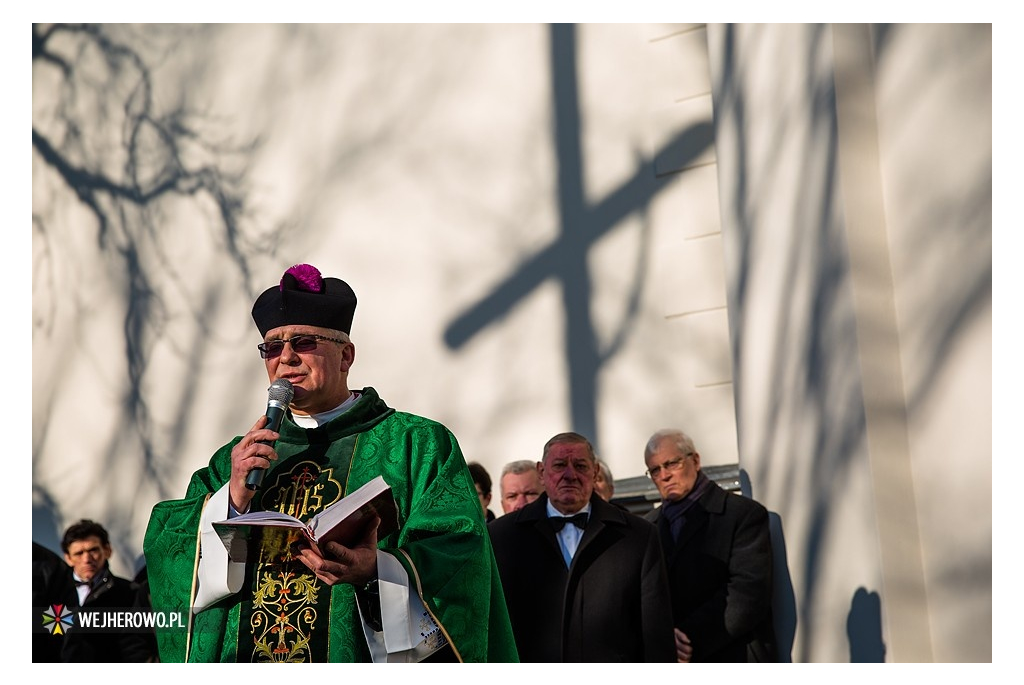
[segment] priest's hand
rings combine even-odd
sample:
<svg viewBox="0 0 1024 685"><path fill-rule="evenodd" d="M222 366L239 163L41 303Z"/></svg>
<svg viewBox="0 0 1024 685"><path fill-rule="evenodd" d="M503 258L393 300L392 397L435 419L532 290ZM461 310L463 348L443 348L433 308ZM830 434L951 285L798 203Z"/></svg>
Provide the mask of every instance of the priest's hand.
<svg viewBox="0 0 1024 685"><path fill-rule="evenodd" d="M340 583L349 583L361 588L377 577L377 529L380 522L379 516L375 516L366 522L359 540L350 547L334 542L328 542L322 547L323 555L319 554L316 550L308 546L301 547L298 557L321 581L329 585Z"/></svg>
<svg viewBox="0 0 1024 685"><path fill-rule="evenodd" d="M267 417L262 415L246 435L231 449L231 475L229 485L229 492L231 504L237 512L245 514L256 491L246 488L246 481L250 471L257 468L265 469L279 457L271 444L279 438L279 433L266 428Z"/></svg>

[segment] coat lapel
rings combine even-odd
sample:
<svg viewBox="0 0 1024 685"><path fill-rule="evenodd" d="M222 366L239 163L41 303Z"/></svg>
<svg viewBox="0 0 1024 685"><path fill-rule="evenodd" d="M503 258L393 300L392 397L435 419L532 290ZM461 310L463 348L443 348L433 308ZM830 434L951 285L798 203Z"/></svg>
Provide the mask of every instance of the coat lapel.
<svg viewBox="0 0 1024 685"><path fill-rule="evenodd" d="M576 566L578 560L584 557L585 552L602 533L609 526L621 525L625 523L625 515L620 509L607 503L594 493L590 499L591 511L587 525L573 559L571 568Z"/></svg>
<svg viewBox="0 0 1024 685"><path fill-rule="evenodd" d="M546 494L542 494L538 499L522 508L519 513L518 524L533 528L544 540L546 544L561 561L562 559L562 552L553 527L547 517L546 507L548 498Z"/></svg>

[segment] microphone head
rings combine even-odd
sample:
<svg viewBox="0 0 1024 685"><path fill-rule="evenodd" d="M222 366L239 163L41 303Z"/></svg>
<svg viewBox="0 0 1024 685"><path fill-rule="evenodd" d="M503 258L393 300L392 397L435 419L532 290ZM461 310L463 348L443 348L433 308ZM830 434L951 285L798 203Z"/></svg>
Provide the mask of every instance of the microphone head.
<svg viewBox="0 0 1024 685"><path fill-rule="evenodd" d="M286 379L277 379L271 385L268 390L269 401L276 401L282 403L285 407L291 402L294 396L294 389L292 383Z"/></svg>

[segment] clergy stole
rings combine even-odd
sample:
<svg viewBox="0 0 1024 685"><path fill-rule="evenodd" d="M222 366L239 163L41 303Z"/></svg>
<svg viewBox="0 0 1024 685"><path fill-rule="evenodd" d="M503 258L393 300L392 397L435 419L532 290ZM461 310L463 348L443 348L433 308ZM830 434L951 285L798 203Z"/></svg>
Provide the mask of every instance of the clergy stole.
<svg viewBox="0 0 1024 685"><path fill-rule="evenodd" d="M248 564L238 623L237 660L241 662L327 662L330 646L331 586L321 582L296 556L296 546L303 538L298 531L281 531L280 535L266 536L257 561ZM342 498L346 493L347 479L357 436L351 435L335 443L330 452L338 456L333 462L328 455L327 444L311 445L307 449L276 464L265 476L263 485L254 498L253 507L259 510L272 510L291 515L305 522L318 512Z"/></svg>

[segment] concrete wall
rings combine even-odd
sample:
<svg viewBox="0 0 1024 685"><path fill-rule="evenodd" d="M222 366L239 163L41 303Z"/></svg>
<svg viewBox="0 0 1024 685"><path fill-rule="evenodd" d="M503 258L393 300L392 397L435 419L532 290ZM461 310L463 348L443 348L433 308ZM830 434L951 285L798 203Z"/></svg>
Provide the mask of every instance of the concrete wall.
<svg viewBox="0 0 1024 685"><path fill-rule="evenodd" d="M755 496L778 515L778 538L786 554L776 609L796 662L884 658L891 661L990 661L992 604L991 444L991 113L991 27L987 25L808 26L733 25L708 27L736 386L740 464L750 475Z"/></svg>
<svg viewBox="0 0 1024 685"><path fill-rule="evenodd" d="M481 461L495 477L509 460L538 457L547 437L570 428L589 435L618 478L642 475L642 445L656 429L679 424L692 432L710 464L737 461L718 217L706 41L703 28L685 25L396 25L111 25L81 29L41 27L33 68L33 537L53 547L62 528L82 515L96 517L115 533L115 569L131 574L153 502L182 495L189 476L221 444L250 427L265 409L267 385L249 312L253 298L293 263L307 261L350 282L360 298L352 334L358 352L350 382L375 386L392 406L438 419L454 430L468 459Z"/></svg>

